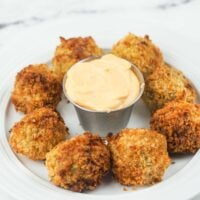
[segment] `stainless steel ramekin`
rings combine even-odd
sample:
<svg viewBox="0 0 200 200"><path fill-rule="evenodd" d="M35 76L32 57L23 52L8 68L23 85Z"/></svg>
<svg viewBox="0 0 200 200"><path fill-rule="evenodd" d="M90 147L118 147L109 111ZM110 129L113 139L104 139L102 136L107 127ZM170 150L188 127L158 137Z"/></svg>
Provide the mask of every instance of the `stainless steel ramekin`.
<svg viewBox="0 0 200 200"><path fill-rule="evenodd" d="M76 110L80 123L84 130L94 132L92 133L97 133L103 137L104 137L109 133L116 133L127 126L132 110L133 107L138 100L139 100L143 93L145 84L144 81L142 73L139 70L135 65L131 63L132 67L132 69L138 78L140 82L140 91L136 99L129 105L123 108L115 110L109 112L101 111L96 111L87 109L78 105L70 99L65 88L65 84L67 77L67 72L65 75L63 81L63 89L65 96L74 106ZM101 56L99 57L90 57L82 60L79 62L91 61L91 60L100 58Z"/></svg>

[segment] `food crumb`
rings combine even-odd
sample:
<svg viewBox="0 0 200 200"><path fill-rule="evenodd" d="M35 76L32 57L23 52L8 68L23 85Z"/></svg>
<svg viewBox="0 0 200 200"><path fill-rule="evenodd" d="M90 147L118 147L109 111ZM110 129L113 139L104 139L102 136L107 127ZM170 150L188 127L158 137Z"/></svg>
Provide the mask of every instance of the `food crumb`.
<svg viewBox="0 0 200 200"><path fill-rule="evenodd" d="M134 191L138 189L136 187L132 187L133 192Z"/></svg>
<svg viewBox="0 0 200 200"><path fill-rule="evenodd" d="M128 191L128 189L124 187L123 190L124 191Z"/></svg>
<svg viewBox="0 0 200 200"><path fill-rule="evenodd" d="M175 164L175 161L172 161L171 164Z"/></svg>

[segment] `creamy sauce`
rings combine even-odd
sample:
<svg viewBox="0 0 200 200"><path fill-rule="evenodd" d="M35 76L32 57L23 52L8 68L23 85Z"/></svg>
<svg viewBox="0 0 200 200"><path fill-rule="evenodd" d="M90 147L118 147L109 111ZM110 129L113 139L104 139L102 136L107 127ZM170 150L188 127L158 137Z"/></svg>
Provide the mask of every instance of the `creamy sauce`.
<svg viewBox="0 0 200 200"><path fill-rule="evenodd" d="M75 103L85 108L96 111L104 111L108 112L125 107L132 103L138 95L140 90L140 83L136 75L131 69L131 64L127 61L111 54L107 54L100 58L89 61L78 63L71 67L67 74L67 80L66 78L65 88L70 99Z"/></svg>

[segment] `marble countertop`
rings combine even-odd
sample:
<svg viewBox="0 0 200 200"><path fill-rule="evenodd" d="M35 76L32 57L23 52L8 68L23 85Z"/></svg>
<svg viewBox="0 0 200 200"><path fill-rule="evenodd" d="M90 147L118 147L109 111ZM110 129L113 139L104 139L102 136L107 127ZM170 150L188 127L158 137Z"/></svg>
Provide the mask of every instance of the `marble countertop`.
<svg viewBox="0 0 200 200"><path fill-rule="evenodd" d="M160 23L168 28L185 35L190 36L200 41L200 29L198 25L198 19L200 19L200 0L142 0L138 1L128 0L61 0L57 1L53 0L36 0L32 1L22 0L0 0L0 47L4 45L9 40L16 36L16 34L31 26L36 26L39 24L61 18L72 18L75 16L89 15L93 18L98 15L116 15L120 17L120 15L125 15L133 17L133 16L150 19L156 23Z"/></svg>
<svg viewBox="0 0 200 200"><path fill-rule="evenodd" d="M24 0L0 0L0 50L9 41L16 37L22 31L29 27L37 26L37 25L62 18L72 18L75 16L83 16L88 15L95 19L95 16L108 15L126 16L146 18L150 19L155 23L160 24L178 33L194 39L200 42L200 28L199 24L200 14L200 0L141 0L137 1L131 0L58 0L60 1L52 0L36 0L32 1ZM0 199L13 200L9 195L1 191L0 192ZM200 200L200 196L198 196L192 200Z"/></svg>

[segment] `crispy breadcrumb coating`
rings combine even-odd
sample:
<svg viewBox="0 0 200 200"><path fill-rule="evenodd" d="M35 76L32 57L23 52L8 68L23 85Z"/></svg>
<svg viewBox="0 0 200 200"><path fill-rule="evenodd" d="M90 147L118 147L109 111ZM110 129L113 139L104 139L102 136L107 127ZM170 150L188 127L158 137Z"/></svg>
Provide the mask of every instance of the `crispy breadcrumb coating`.
<svg viewBox="0 0 200 200"><path fill-rule="evenodd" d="M71 139L59 144L51 151L47 154L46 159L46 165L48 169L48 173L51 180L55 185L74 191L81 192L85 190L92 190L96 188L100 184L103 177L108 172L110 165L110 156L109 151L105 145L100 137L96 135L93 135L89 132L87 132L82 135L77 136Z"/></svg>
<svg viewBox="0 0 200 200"><path fill-rule="evenodd" d="M150 122L151 128L165 135L167 139L168 145L168 151L175 153L193 153L197 151L200 147L200 104L194 104L186 102L176 102L174 101L167 104L161 109L157 110L153 115Z"/></svg>
<svg viewBox="0 0 200 200"><path fill-rule="evenodd" d="M170 159L168 155L167 148L167 144L165 136L157 132L146 129L124 129L119 133L108 138L108 145L110 149L111 153L112 172L117 181L119 181L122 185L133 186L137 186L150 185L155 183L161 181L164 173L167 168L170 164Z"/></svg>
<svg viewBox="0 0 200 200"><path fill-rule="evenodd" d="M72 65L81 60L88 57L93 56L99 56L103 54L103 52L101 48L97 46L97 45L94 40L91 36L87 37L79 37L66 39L62 37L60 37L60 41L61 43L56 49L54 57L52 61L53 65L53 71L55 71L59 76L62 81L64 75Z"/></svg>
<svg viewBox="0 0 200 200"><path fill-rule="evenodd" d="M150 75L148 77L145 82L145 88L143 96L143 99L146 104L150 110L152 112L164 106L164 104L173 100L183 100L191 103L195 102L196 97L196 93L194 89L191 85L187 78L184 76L182 72L166 64L161 67L156 68L154 72Z"/></svg>
<svg viewBox="0 0 200 200"><path fill-rule="evenodd" d="M14 104L17 111L21 111L25 113L29 113L35 109L44 107L48 107L55 108L61 99L62 90L62 86L59 81L58 77L54 73L49 70L47 65L43 64L39 64L41 65L30 65L26 67L19 72L16 77L14 88L11 98L13 103Z"/></svg>
<svg viewBox="0 0 200 200"><path fill-rule="evenodd" d="M152 73L153 72L155 68L163 64L163 57L158 47L155 46L150 39L148 35L143 36L145 37L140 37L135 35L131 33L129 33L129 34L119 41L114 45L111 52L116 55L123 58L128 60L136 65L140 70L143 74L145 79L150 73Z"/></svg>
<svg viewBox="0 0 200 200"><path fill-rule="evenodd" d="M44 160L47 152L48 152L56 145L60 142L63 141L68 134L68 128L66 127L62 118L57 112L50 108L42 108L34 110L32 113L26 115L22 120L15 124L11 130L9 138L9 142L12 148L16 153L20 153L34 160Z"/></svg>

